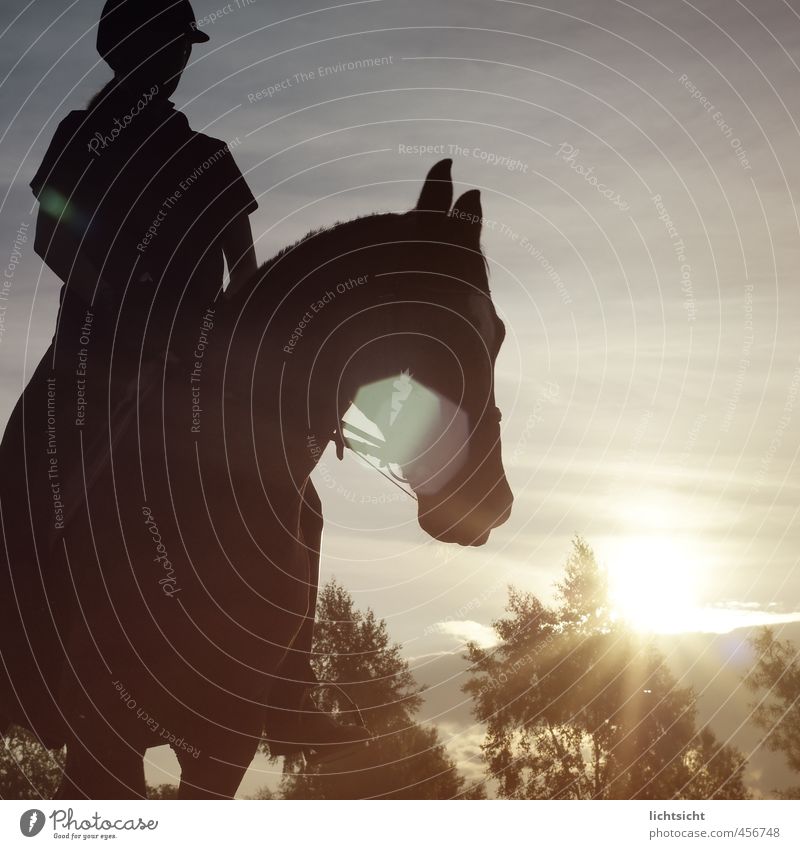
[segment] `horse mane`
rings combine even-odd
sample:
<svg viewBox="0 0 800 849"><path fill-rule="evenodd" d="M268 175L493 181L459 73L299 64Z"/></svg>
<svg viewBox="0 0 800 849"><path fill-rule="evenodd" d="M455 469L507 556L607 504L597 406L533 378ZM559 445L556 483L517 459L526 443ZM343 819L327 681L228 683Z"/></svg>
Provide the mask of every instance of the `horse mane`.
<svg viewBox="0 0 800 849"><path fill-rule="evenodd" d="M251 282L243 286L228 302L234 309L244 303L252 294L254 287L265 288L273 295L275 305L286 295L287 288L279 283L287 278L290 285L294 285L299 277L306 273L311 265L319 265L364 244L364 237L368 232L371 239L381 240L385 233L388 237L391 222L396 226L403 216L395 213L372 213L310 230L294 242L281 249L259 266ZM314 258L310 261L304 248L313 242L315 247ZM269 279L268 287L260 287L261 280Z"/></svg>
<svg viewBox="0 0 800 849"><path fill-rule="evenodd" d="M276 307L298 280L312 269L371 243L391 243L408 236L408 228L413 226L412 213L377 212L316 228L280 250L259 266L251 282L243 286L228 302L234 314L258 289L259 298L266 298L264 305L267 309ZM443 241L459 225L446 215L427 219L431 225L431 238L435 240L440 233ZM478 247L488 278L489 264L482 250ZM305 249L313 243L313 256ZM288 296L291 301L297 290ZM262 281L268 281L266 286L260 285ZM418 238L416 228L413 235Z"/></svg>
<svg viewBox="0 0 800 849"><path fill-rule="evenodd" d="M307 242L315 238L321 239L320 246L325 247L329 241L332 241L334 234L337 238L351 239L356 233L360 234L366 224L379 225L386 223L390 220L396 220L402 217L395 213L372 213L344 221L338 221L331 225L325 225L311 230L293 243L281 249L272 257L260 266L259 272L265 273L274 266L284 257L303 246Z"/></svg>

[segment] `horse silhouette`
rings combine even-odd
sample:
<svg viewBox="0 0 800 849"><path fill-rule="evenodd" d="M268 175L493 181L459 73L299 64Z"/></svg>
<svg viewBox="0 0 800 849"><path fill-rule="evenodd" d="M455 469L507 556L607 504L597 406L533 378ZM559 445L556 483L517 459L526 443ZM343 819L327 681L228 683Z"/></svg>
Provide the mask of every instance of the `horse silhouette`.
<svg viewBox="0 0 800 849"><path fill-rule="evenodd" d="M415 208L407 213L370 215L313 232L262 265L252 283L221 303L197 333L203 342L191 364L168 359L141 381L125 414L110 417L107 452L83 458L84 508L72 514L45 567L12 560L14 527L5 527L2 603L0 705L3 720L29 727L50 745L68 745L62 797L126 798L145 795L142 757L148 747L169 743L182 765L180 797L233 797L263 735L266 705L279 704L301 628L313 621L322 509L309 477L326 443L343 444L342 418L353 402L384 432L383 459L399 466L418 500L418 523L428 534L444 542L481 546L510 513L512 498L501 461L500 416L494 397L494 365L505 331L493 307L480 240L480 193L470 190L454 203L449 159L430 170Z"/></svg>

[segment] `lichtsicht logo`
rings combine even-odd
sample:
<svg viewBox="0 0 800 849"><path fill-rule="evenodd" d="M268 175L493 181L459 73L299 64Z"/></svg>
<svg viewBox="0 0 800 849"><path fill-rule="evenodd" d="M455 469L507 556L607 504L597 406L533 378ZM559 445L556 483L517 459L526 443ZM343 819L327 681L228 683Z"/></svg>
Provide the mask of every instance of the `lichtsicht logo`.
<svg viewBox="0 0 800 849"><path fill-rule="evenodd" d="M20 829L23 835L27 837L33 837L39 834L42 830L45 824L46 820L45 814L41 810L35 809L31 809L22 814L20 821Z"/></svg>

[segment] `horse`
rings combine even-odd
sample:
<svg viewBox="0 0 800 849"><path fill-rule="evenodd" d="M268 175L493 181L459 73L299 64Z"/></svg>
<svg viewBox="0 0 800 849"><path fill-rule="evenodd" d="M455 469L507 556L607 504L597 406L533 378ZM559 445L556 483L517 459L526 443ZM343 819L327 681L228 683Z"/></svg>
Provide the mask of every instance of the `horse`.
<svg viewBox="0 0 800 849"><path fill-rule="evenodd" d="M18 564L7 556L1 640L5 678L0 674L0 719L30 728L47 745L67 744L67 758L60 798L145 798L144 750L167 742L176 753L181 769L179 798L233 798L263 736L267 706L279 704L302 628L313 624L322 512L310 477L325 445L355 447L342 421L354 404L383 431L382 461L399 469L417 501L417 523L429 536L446 543L480 547L510 515L513 501L501 458L501 416L494 398L494 366L505 332L491 299L487 263L480 245L482 213L479 191L469 190L454 203L450 159L430 169L415 207L408 212L371 214L312 232L262 265L249 286L219 300L198 329L194 360L149 363L123 414L110 415L106 453L86 447L79 479L84 507L69 518L45 565ZM3 525L7 554L17 529ZM25 584L24 567L35 576Z"/></svg>

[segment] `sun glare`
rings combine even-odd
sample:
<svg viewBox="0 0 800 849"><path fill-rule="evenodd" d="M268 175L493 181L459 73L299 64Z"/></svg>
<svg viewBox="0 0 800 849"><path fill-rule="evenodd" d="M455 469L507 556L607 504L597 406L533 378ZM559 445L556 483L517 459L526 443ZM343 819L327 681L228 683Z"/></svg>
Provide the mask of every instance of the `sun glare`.
<svg viewBox="0 0 800 849"><path fill-rule="evenodd" d="M610 597L617 617L639 631L662 633L674 633L697 630L700 625L701 610L698 603L698 582L702 568L688 545L668 536L653 534L633 537L625 537L613 546L607 561Z"/></svg>

